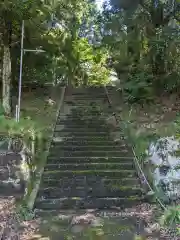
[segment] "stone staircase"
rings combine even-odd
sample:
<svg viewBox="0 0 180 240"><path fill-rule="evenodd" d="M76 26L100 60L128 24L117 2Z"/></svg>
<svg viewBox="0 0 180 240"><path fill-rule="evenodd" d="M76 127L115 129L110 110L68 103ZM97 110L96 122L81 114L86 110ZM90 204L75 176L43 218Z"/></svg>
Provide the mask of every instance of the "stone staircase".
<svg viewBox="0 0 180 240"><path fill-rule="evenodd" d="M35 204L36 211L40 214L51 212L57 213L57 211L69 209L109 209L115 207L125 208L141 202L143 195L134 165L131 150L127 145L122 135L120 141L116 142L112 139L111 133L111 129L107 124L106 119L109 115L109 111L107 97L103 88L88 88L86 89L67 89L65 95L64 104L59 115L47 163L45 167L38 195ZM101 111L96 111L99 106L101 107Z"/></svg>

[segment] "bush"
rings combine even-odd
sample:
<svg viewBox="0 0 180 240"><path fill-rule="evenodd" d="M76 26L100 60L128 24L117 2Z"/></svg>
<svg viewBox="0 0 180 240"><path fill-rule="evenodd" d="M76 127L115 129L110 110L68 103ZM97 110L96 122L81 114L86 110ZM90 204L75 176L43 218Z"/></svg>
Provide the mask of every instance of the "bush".
<svg viewBox="0 0 180 240"><path fill-rule="evenodd" d="M177 90L178 87L179 89L180 85L180 75L176 72L173 72L169 73L169 74L162 77L159 82L160 84L160 86L158 86L166 92L171 93L178 91Z"/></svg>
<svg viewBox="0 0 180 240"><path fill-rule="evenodd" d="M135 68L136 69L132 69L128 76L127 80L123 83L123 92L124 90L126 100L132 102L137 102L152 101L153 99L154 94L153 85L153 75L148 71Z"/></svg>

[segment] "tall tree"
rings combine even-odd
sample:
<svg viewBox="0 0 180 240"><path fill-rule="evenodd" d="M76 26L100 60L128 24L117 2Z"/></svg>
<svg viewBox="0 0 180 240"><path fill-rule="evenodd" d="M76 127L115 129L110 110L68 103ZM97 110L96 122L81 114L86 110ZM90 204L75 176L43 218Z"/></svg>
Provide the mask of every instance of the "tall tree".
<svg viewBox="0 0 180 240"><path fill-rule="evenodd" d="M28 1L12 0L10 1L4 1L0 3L0 21L1 25L0 32L1 41L2 55L2 60L3 58L2 65L2 103L5 113L5 114L9 115L11 113L10 96L12 73L11 69L12 65L12 57L11 53L15 43L17 40L19 43L20 35L20 27L23 19L25 20L30 19L36 17L41 14L39 10L43 7L41 2L37 1Z"/></svg>
<svg viewBox="0 0 180 240"><path fill-rule="evenodd" d="M121 79L121 82L125 90L130 89L136 96L141 95L145 88L150 95L152 88L159 91L167 90L167 85L170 91L176 88L180 83L177 79L179 74L178 66L179 60L178 54L179 48L179 17L180 5L177 0L139 0L135 1L127 0L110 0L108 4L105 5L103 13L103 22L104 26L103 39L103 43L111 49L111 61ZM168 79L172 76L173 81L167 83ZM137 91L139 87L142 91Z"/></svg>
<svg viewBox="0 0 180 240"><path fill-rule="evenodd" d="M95 49L93 45L98 26L95 22L97 11L96 13L94 2L89 0L54 0L30 1L13 0L0 2L0 19L1 23L0 32L0 38L2 45L1 49L3 58L2 65L2 103L6 114L10 115L10 88L13 78L13 83L18 79L19 71L20 40L22 20L25 20L25 26L24 47L31 49L42 47L47 53L33 56L32 52L24 54L23 73L23 79L30 81L35 78L43 80L53 78L54 84L57 78L63 77L72 83L88 82L91 77L88 77L87 70L84 63L88 63L89 59L91 59L90 63L92 68L96 72L95 65L99 58L99 71L96 76L101 80L99 72L102 70L108 74L108 72L105 68L105 61L107 54L99 49ZM90 50L85 53L92 55L86 57L78 51L85 47Z"/></svg>

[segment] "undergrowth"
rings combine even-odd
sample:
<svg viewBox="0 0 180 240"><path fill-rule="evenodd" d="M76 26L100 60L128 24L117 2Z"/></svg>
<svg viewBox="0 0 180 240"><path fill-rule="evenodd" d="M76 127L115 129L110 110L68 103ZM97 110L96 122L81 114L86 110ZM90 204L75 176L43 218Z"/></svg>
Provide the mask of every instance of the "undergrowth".
<svg viewBox="0 0 180 240"><path fill-rule="evenodd" d="M180 128L180 119L178 115L175 120L170 124L169 128L160 129L151 129L146 129L139 131L131 117L131 113L121 114L121 125L120 125L128 139L128 140L133 148L136 157L152 188L154 192L151 192L149 188L146 187L148 201L149 200L156 203L157 199L161 199L162 203L167 201L167 199L163 192L163 190L159 187L154 186L152 177L151 172L149 172L150 169L145 167L148 156L148 148L152 142L156 142L159 138L164 137L171 136L173 135L177 137L179 136ZM176 234L180 236L180 206L178 205L173 206L163 205L167 207L166 208L162 214L159 220L160 224L169 228L170 230L175 229ZM146 182L143 183L146 185Z"/></svg>

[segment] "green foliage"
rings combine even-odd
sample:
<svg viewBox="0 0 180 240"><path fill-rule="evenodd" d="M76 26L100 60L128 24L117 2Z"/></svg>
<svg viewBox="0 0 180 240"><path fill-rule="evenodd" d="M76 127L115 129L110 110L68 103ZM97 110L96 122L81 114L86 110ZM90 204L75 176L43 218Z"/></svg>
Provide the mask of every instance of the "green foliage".
<svg viewBox="0 0 180 240"><path fill-rule="evenodd" d="M154 170L152 165L149 165L148 160L147 162L148 155L147 151L151 143L157 140L160 136L155 132L148 133L146 130L146 132L138 133L138 131L133 125L130 114L128 115L130 116L125 116L121 115L121 120L122 120L121 124L121 128L124 132L124 133L128 138L128 142L130 143L134 153L135 157L135 163L137 160L138 164L137 169L140 175L140 177L142 177L142 173L143 172L139 171L139 165L145 175L148 182L153 190L153 191L148 187L146 182L144 182L144 186L147 194L146 197L150 202L157 202L157 199L159 199L164 203L169 201L168 197L165 195L161 185L155 186L154 183L152 173Z"/></svg>
<svg viewBox="0 0 180 240"><path fill-rule="evenodd" d="M47 156L47 136L44 135L42 127L30 119L23 119L22 117L18 123L14 119L10 119L2 116L0 118L0 133L4 136L9 140L11 144L11 148L15 151L17 150L19 152L23 150L26 157L26 166L21 166L24 168L24 172L28 172L29 176L26 183L26 194L24 197L24 202L28 205L28 198L32 191L36 183L36 181L39 177L39 172L42 167ZM26 209L22 208L22 216L26 210ZM21 174L25 174L27 173L23 173Z"/></svg>
<svg viewBox="0 0 180 240"><path fill-rule="evenodd" d="M108 83L110 71L108 70L106 66L105 68L108 55L107 51L104 49L99 48L95 48L89 43L87 38L78 38L77 40L73 42L73 56L75 56L75 72L73 72L74 76L77 80L77 84L79 83L83 83L89 85L104 84ZM78 74L77 76L74 74Z"/></svg>
<svg viewBox="0 0 180 240"><path fill-rule="evenodd" d="M64 0L56 1L25 1L14 0L10 1L1 2L0 8L2 27L0 29L1 37L5 32L7 36L6 41L2 44L11 44L12 60L13 84L17 84L19 70L18 72L20 58L19 35L21 29L21 25L23 18L25 21L25 30L24 47L27 49L35 49L40 47L44 49L46 53L41 53L37 54L33 52L24 54L23 73L23 83L34 82L41 83L54 83L63 78L76 85L83 84L103 84L108 82L109 72L106 66L106 62L108 55L106 50L100 48L98 49L89 43L91 38L95 38L99 25L96 17L98 13L95 9L95 5L93 1L85 0L69 0L68 2ZM6 20L7 15L12 16L12 20L8 18L9 24ZM55 21L55 25L50 26L53 21ZM0 36L0 41L3 40ZM89 66L87 70L87 65Z"/></svg>
<svg viewBox="0 0 180 240"><path fill-rule="evenodd" d="M28 221L32 220L35 216L34 212L33 212L27 207L25 203L21 203L17 208L16 211L16 215L17 213L18 218L20 221L20 222L24 221Z"/></svg>
<svg viewBox="0 0 180 240"><path fill-rule="evenodd" d="M131 119L130 118L130 113L129 116L125 117L121 115L122 122L121 129L123 129L127 137L128 135L128 142L130 142L133 147L134 151L134 152L141 167L146 176L146 177L150 184L153 189L153 191L149 191L146 196L146 197L150 202L157 203L157 197L162 203L164 202L165 203L170 202L168 198L164 193L162 186L154 186L152 179L152 168L151 170L148 164L146 169L146 161L147 155L145 151L147 150L150 143L155 140L159 138L158 134L154 133L148 134L147 132L139 134L137 134L137 130L134 127ZM175 232L175 233L178 237L180 233L179 225L180 227L180 205L175 205L177 206L169 206L163 213L160 219L159 220L161 225L171 231ZM177 120L177 126L179 123L178 118ZM177 138L179 138L179 134L177 134Z"/></svg>
<svg viewBox="0 0 180 240"><path fill-rule="evenodd" d="M174 3L170 1L158 1L158 6L152 5L150 1L134 1L130 0L126 1L122 0L122 1L111 0L110 4L113 8L105 7L104 9L103 16L104 32L102 36L104 45L109 47L112 60L112 64L119 76L121 88L126 93L126 99L132 101L145 101L153 100L153 97L157 94L162 94L165 92L173 93L179 87L180 81L180 76L179 72L180 64L179 51L180 47L179 42L179 5L176 0ZM163 14L165 12L168 14Z"/></svg>
<svg viewBox="0 0 180 240"><path fill-rule="evenodd" d="M131 70L126 81L124 81L123 85L123 89L126 95L126 98L127 100L132 102L143 101L147 100L148 101L152 101L153 97L153 76L151 73L143 71L137 67L136 68Z"/></svg>
<svg viewBox="0 0 180 240"><path fill-rule="evenodd" d="M162 226L166 226L170 228L175 227L178 233L180 234L178 231L179 231L178 226L180 226L180 207L178 204L177 206L169 207L167 209L163 214L160 219L160 222Z"/></svg>

